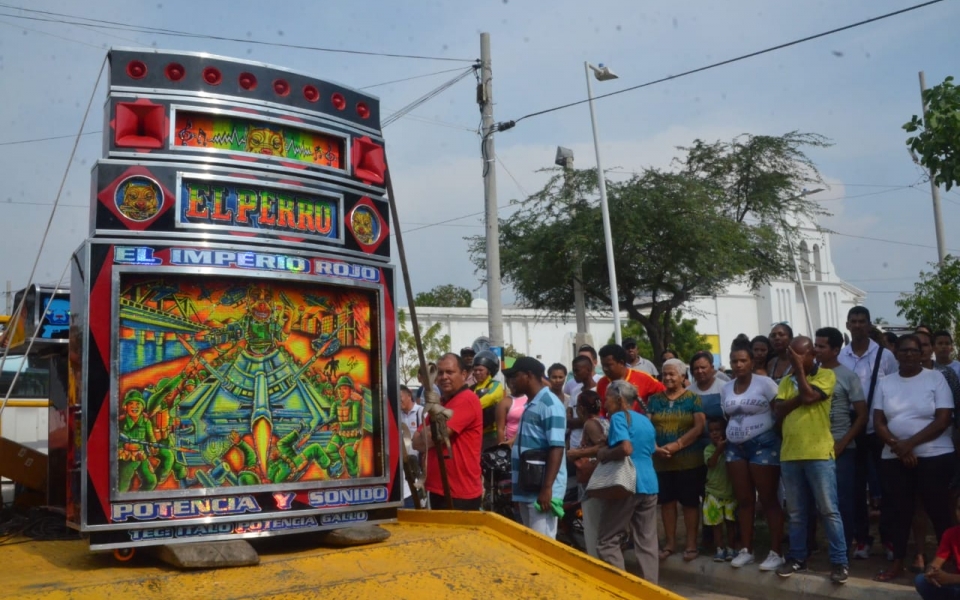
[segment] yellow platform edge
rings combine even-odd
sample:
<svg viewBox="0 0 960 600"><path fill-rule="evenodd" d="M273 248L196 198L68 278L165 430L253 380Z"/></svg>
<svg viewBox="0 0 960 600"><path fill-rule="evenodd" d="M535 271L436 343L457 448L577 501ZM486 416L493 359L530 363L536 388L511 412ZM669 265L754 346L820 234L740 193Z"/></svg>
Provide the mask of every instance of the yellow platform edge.
<svg viewBox="0 0 960 600"><path fill-rule="evenodd" d="M474 511L412 510L400 509L398 513L398 522L402 525L432 525L458 528L467 527L478 528L519 549L533 551L546 561L576 577L592 580L607 591L646 600L657 598L668 600L684 600L682 597L636 576L571 548L495 513Z"/></svg>

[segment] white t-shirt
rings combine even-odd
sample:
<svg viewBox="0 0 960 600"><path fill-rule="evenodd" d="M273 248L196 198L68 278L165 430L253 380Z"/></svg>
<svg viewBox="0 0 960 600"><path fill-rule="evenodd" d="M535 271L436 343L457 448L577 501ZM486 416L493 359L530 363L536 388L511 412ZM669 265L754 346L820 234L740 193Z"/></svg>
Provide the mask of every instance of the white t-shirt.
<svg viewBox="0 0 960 600"><path fill-rule="evenodd" d="M778 386L771 378L754 374L746 391L740 395L734 392L736 381L726 382L721 391L721 406L724 414L728 420L726 435L730 442L740 444L774 428L774 417L771 404L777 393Z"/></svg>
<svg viewBox="0 0 960 600"><path fill-rule="evenodd" d="M954 409L952 394L946 380L940 372L924 369L918 375L906 378L898 374L889 375L878 381L873 404L873 410L882 410L887 419L888 428L893 436L901 440L908 439L933 422L936 409ZM954 452L950 427L936 439L919 445L913 449L913 454L918 457L932 457ZM882 459L897 458L889 447L883 446Z"/></svg>
<svg viewBox="0 0 960 600"><path fill-rule="evenodd" d="M644 372L652 377L657 378L659 373L655 365L649 360L639 355L636 363L631 364L627 364L628 368Z"/></svg>
<svg viewBox="0 0 960 600"><path fill-rule="evenodd" d="M424 407L415 403L412 409L409 413L404 412L401 408L400 412L401 423L405 424L409 430L411 435L415 434L418 429L423 422L423 413ZM400 478L402 478L403 486L403 498L405 499L412 495L407 483L406 478L401 464ZM407 453L411 456L418 457L418 452L411 447L407 447Z"/></svg>
<svg viewBox="0 0 960 600"><path fill-rule="evenodd" d="M856 373L860 379L865 398L869 400L870 383L876 359L876 352L882 352L877 381L877 386L884 377L898 372L899 366L892 352L879 346L875 341L869 340L867 351L861 357L854 354L851 345L844 346L838 357L838 362ZM868 420L866 433L871 434L875 432L873 422L873 409L868 406ZM876 389L874 395L874 403L876 398Z"/></svg>
<svg viewBox="0 0 960 600"><path fill-rule="evenodd" d="M566 406L572 409L574 417L576 417L576 411L577 401L584 385L572 379L568 383L573 382L573 385L568 388L566 383L563 391L567 395L566 400ZM570 433L569 448L579 448L582 437L582 427L575 429L571 429ZM594 383L598 382L602 376L600 375L594 375Z"/></svg>

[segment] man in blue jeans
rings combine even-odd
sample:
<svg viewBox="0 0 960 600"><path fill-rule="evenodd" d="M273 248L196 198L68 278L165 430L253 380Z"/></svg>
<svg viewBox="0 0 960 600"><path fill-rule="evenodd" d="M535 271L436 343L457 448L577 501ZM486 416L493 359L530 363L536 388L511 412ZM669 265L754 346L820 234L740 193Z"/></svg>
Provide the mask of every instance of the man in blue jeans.
<svg viewBox="0 0 960 600"><path fill-rule="evenodd" d="M844 535L847 549L851 546L855 535L856 438L865 430L868 417L865 397L860 380L856 373L839 363L838 358L844 342L842 333L837 328L827 327L817 330L815 340L816 354L820 367L832 370L836 378L836 384L831 402L830 415L831 432L834 442L834 452L836 467L838 505L843 523ZM816 514L811 510L808 530L813 534L816 529ZM813 536L808 535L808 546Z"/></svg>
<svg viewBox="0 0 960 600"><path fill-rule="evenodd" d="M830 408L836 382L834 371L814 365L815 348L809 337L797 336L790 344L788 351L793 374L783 378L779 386L775 408L777 419L782 423L781 476L785 487L790 520L789 529L790 544L786 562L777 569L777 575L787 578L794 573L806 570L807 546L808 497L812 496L824 523L829 544L829 553L832 566L831 579L834 583L846 583L848 576L847 550L837 499L836 465L834 459L834 443L830 428Z"/></svg>

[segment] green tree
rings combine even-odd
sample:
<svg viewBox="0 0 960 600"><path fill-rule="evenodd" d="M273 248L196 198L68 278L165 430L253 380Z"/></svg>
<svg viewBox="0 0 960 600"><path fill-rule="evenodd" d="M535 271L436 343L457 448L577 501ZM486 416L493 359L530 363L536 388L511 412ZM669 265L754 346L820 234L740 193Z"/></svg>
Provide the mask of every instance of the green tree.
<svg viewBox="0 0 960 600"><path fill-rule="evenodd" d="M931 262L933 269L928 272L921 272L912 294L904 294L894 303L898 308L898 316L904 317L913 326L924 324L935 330L951 330L954 324L960 323L960 259L952 256L946 256L941 266Z"/></svg>
<svg viewBox="0 0 960 600"><path fill-rule="evenodd" d="M445 307L470 307L472 300L472 294L469 289L449 284L436 286L428 292L421 292L415 295L414 302L414 306Z"/></svg>
<svg viewBox="0 0 960 600"><path fill-rule="evenodd" d="M712 349L705 336L701 335L696 329L697 319L684 318L682 312L676 311L671 324L672 338L670 348L675 350L681 360L689 362L692 356L699 351ZM655 354L649 339L643 326L638 322L632 320L621 327L622 339L630 337L637 339L637 348L640 355L654 362L659 366L661 363L659 354ZM611 336L607 343L614 343L614 338Z"/></svg>
<svg viewBox="0 0 960 600"><path fill-rule="evenodd" d="M525 355L518 350L513 346L507 342L503 348L502 352L504 358L511 358L515 359L524 357Z"/></svg>
<svg viewBox="0 0 960 600"><path fill-rule="evenodd" d="M796 192L821 179L814 165L803 152L805 148L829 145L822 136L792 132L779 137L742 135L729 142L706 143L697 139L676 162L674 171L648 169L623 183L607 183L615 253L620 307L646 331L654 358L672 343L678 310L694 297L718 295L731 283L743 281L756 286L792 272L792 263L783 237L797 235L797 223L822 213L817 204L804 201ZM609 284L600 209L596 204L597 180L595 170L557 172L540 191L519 203L519 210L500 222L501 272L522 305L549 312L572 313L575 263L582 262L583 285L588 308L610 309ZM484 269L485 238L471 237L471 257L480 271ZM795 215L798 219L785 219L783 215Z"/></svg>
<svg viewBox="0 0 960 600"><path fill-rule="evenodd" d="M420 365L414 336L407 328L407 313L403 310L398 310L398 331L399 365L400 376L405 384L416 380ZM421 338L427 362L436 362L444 354L450 351L451 338L448 334L442 334L442 324L438 322L426 328L423 323L420 324Z"/></svg>
<svg viewBox="0 0 960 600"><path fill-rule="evenodd" d="M946 78L943 83L923 92L922 99L926 109L926 117L915 115L903 127L908 133L915 134L907 138L906 142L910 149L918 155L920 163L929 170L936 184L945 186L948 191L960 182L960 87L954 86L952 76Z"/></svg>

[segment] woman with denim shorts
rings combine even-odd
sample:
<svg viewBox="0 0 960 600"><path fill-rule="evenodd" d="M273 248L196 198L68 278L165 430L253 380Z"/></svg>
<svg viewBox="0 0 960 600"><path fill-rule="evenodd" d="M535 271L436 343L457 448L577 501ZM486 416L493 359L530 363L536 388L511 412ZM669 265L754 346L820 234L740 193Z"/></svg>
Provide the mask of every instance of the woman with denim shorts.
<svg viewBox="0 0 960 600"><path fill-rule="evenodd" d="M760 566L761 571L773 571L782 564L782 543L784 516L777 497L780 471L780 456L781 439L776 431L772 403L777 394L777 385L771 378L753 373L753 360L750 344L736 340L731 348L730 363L735 379L724 385L721 394L721 405L728 422L726 433L728 442L726 453L727 469L738 504L737 514L743 547L731 563L732 567L741 567L754 562L753 536L754 532L755 502L758 495L766 515L771 537L771 550Z"/></svg>

